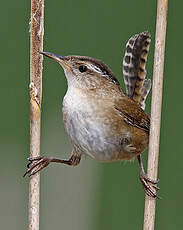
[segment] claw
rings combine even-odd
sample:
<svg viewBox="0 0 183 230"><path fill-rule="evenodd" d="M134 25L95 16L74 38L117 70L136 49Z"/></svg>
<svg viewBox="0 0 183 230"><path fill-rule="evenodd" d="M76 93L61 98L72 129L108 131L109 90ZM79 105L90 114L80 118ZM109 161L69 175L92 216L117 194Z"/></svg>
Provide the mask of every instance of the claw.
<svg viewBox="0 0 183 230"><path fill-rule="evenodd" d="M158 181L159 183L159 179L157 180L153 180L149 178L144 174L141 173L140 178L140 180L143 186L144 190L147 195L151 197L160 199L162 197L159 197L156 191L158 191L160 189L157 185Z"/></svg>
<svg viewBox="0 0 183 230"><path fill-rule="evenodd" d="M29 177L35 174L40 171L44 168L50 163L50 159L48 158L43 157L39 156L40 157L34 157L36 158L30 157L27 159L30 161L27 165L27 169L23 176L24 178L28 173L29 175Z"/></svg>
<svg viewBox="0 0 183 230"><path fill-rule="evenodd" d="M152 185L153 188L158 191L159 190L161 189L156 185Z"/></svg>

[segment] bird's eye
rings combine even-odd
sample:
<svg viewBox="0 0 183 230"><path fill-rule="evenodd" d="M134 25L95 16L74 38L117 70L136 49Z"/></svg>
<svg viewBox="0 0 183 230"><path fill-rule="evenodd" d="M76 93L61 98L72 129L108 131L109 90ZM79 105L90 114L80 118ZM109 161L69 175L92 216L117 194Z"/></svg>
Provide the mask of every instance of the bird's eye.
<svg viewBox="0 0 183 230"><path fill-rule="evenodd" d="M80 65L79 67L79 71L82 73L87 71L87 66L83 65Z"/></svg>

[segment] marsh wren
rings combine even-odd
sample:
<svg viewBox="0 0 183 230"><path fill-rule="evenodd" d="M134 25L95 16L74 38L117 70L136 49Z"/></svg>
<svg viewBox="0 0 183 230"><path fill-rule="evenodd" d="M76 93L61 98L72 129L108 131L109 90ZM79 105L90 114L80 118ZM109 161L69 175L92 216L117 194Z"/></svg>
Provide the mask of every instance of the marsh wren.
<svg viewBox="0 0 183 230"><path fill-rule="evenodd" d="M147 195L156 198L158 197L156 190L158 190L157 181L152 180L147 177L144 171L141 155L148 145L149 137L150 120L148 116L144 111L146 97L151 87L151 81L146 79L146 72L145 67L151 39L147 32L143 32L130 38L126 46L126 52L123 61L123 73L126 90L126 95L123 91L117 79L108 66L101 61L87 56L62 56L47 52L40 52L45 56L51 58L59 63L63 69L67 80L68 88L63 101L63 119L65 127L73 146L72 154L69 160L65 160L43 157L29 158L30 163L25 174L32 175L44 168L51 162L63 163L69 165L78 165L83 154L102 162L109 162L125 160L131 160L137 157L140 165L140 179Z"/></svg>

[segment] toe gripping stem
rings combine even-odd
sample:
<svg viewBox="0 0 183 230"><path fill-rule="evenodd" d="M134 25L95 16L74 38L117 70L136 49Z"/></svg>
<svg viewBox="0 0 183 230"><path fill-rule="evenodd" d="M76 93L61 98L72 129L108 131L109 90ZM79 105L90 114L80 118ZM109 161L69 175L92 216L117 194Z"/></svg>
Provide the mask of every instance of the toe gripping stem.
<svg viewBox="0 0 183 230"><path fill-rule="evenodd" d="M79 164L81 158L80 155L71 155L70 159L69 160L65 160L54 158L49 158L41 156L37 157L32 157L28 158L29 162L27 165L27 169L23 176L25 177L28 173L30 177L31 176L42 170L44 168L48 166L51 162L60 163L66 164L69 165L75 166Z"/></svg>
<svg viewBox="0 0 183 230"><path fill-rule="evenodd" d="M157 191L160 189L157 185L159 181L159 179L155 180L152 179L147 177L147 176L144 169L141 155L139 155L137 156L140 168L140 180L144 189L145 193L149 196L151 197L160 199L159 195L158 197Z"/></svg>

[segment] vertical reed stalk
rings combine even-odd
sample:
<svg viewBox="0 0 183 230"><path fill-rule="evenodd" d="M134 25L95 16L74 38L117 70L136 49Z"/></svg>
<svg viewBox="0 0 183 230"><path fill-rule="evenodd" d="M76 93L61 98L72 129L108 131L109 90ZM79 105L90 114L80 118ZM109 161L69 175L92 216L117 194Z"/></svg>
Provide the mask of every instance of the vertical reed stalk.
<svg viewBox="0 0 183 230"><path fill-rule="evenodd" d="M42 88L42 63L43 57L39 53L39 51L43 51L43 45L44 23L44 0L31 0L31 10L30 33L30 157L35 157L40 155L40 142L41 120L41 110ZM29 230L39 230L39 223L40 189L40 174L36 173L35 175L31 176L30 180L29 189Z"/></svg>
<svg viewBox="0 0 183 230"><path fill-rule="evenodd" d="M168 0L157 0L157 17L156 24L155 47L154 60L153 81L152 94L151 115L150 138L149 143L148 164L147 173L148 177L153 179L157 179L158 167L159 144L160 134L161 111L162 99L163 78L164 64L165 45L166 33L167 15L168 5ZM145 199L144 222L144 230L154 230L155 214L156 200L146 195Z"/></svg>

